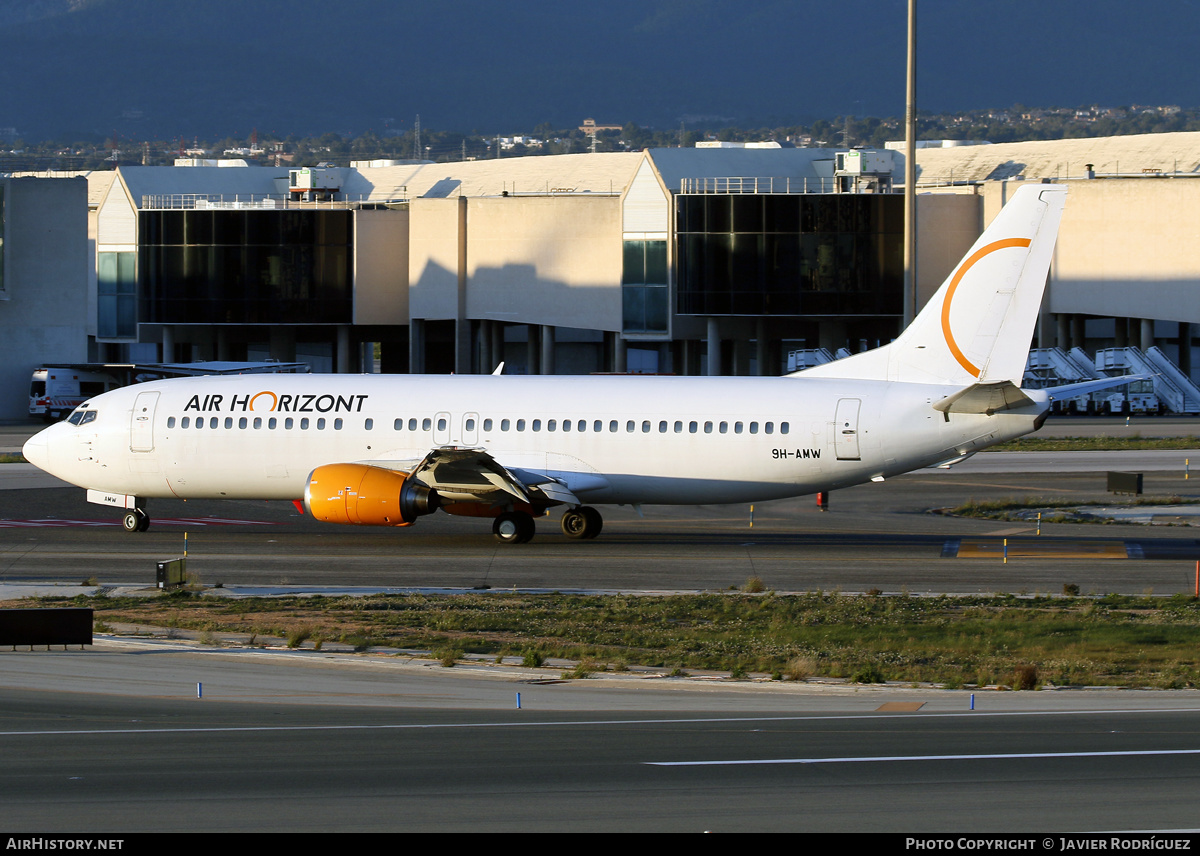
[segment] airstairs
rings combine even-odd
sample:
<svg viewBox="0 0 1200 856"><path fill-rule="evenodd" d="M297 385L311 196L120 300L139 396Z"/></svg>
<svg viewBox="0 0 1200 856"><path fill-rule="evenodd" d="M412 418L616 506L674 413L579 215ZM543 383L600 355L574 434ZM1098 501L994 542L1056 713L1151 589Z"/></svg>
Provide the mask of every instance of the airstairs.
<svg viewBox="0 0 1200 856"><path fill-rule="evenodd" d="M1155 394L1165 409L1171 412L1193 414L1200 413L1200 390L1156 345L1144 352L1135 347L1114 348L1098 351L1096 357L1097 367L1110 376L1124 373L1151 375Z"/></svg>
<svg viewBox="0 0 1200 856"><path fill-rule="evenodd" d="M787 372L789 373L832 362L834 358L827 348L816 348L814 349L801 349L789 351L787 355Z"/></svg>
<svg viewBox="0 0 1200 856"><path fill-rule="evenodd" d="M1073 349L1069 355L1060 348L1032 349L1028 358L1026 377L1044 382L1041 386L1051 386L1068 383L1073 383L1096 378L1096 371L1087 355L1079 348Z"/></svg>

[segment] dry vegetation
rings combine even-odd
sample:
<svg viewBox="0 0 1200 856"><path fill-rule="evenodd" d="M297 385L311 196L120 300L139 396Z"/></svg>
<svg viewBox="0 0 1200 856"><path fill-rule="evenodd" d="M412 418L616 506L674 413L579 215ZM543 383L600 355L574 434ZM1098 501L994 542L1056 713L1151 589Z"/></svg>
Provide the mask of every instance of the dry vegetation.
<svg viewBox="0 0 1200 856"><path fill-rule="evenodd" d="M219 598L181 592L157 597L42 599L40 605L83 605L95 608L97 624L144 624L214 633L233 632L282 638L292 645L312 647L336 640L361 650L374 646L425 651L450 662L466 653L517 656L532 662L552 656L580 662L587 672L642 664L670 670L715 669L737 675L764 674L780 679L835 677L864 682L932 682L954 687L997 685L1097 685L1175 688L1200 686L1200 672L1194 655L1200 607L1191 597L1061 596L921 597L811 593L795 595L724 593L678 596L587 596L552 594L381 595L366 597Z"/></svg>

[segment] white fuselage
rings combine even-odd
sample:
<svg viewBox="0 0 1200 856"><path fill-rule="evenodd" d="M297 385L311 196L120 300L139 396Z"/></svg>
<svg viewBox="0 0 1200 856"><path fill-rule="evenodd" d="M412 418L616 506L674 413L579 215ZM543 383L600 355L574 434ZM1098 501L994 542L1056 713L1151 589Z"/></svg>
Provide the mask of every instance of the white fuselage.
<svg viewBox="0 0 1200 856"><path fill-rule="evenodd" d="M506 376L262 375L156 381L106 393L83 405L96 415L81 424L58 423L35 436L25 448L30 461L65 480L91 490L138 497L299 499L311 472L321 465L354 462L407 471L433 448L480 447L511 472L553 477L586 503L706 504L768 500L839 488L946 461L1032 431L1045 408L1044 396L1032 391L1036 406L993 414L941 413L931 406L959 387L836 378L705 378L621 376L537 377Z"/></svg>

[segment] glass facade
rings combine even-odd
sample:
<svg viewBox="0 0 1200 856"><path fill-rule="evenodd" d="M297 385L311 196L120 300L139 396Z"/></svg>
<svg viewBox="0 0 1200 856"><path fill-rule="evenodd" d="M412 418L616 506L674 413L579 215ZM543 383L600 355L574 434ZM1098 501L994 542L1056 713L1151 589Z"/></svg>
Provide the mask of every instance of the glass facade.
<svg viewBox="0 0 1200 856"><path fill-rule="evenodd" d="M669 300L667 261L667 242L663 240L625 240L623 244L623 269L622 280L623 332L667 332Z"/></svg>
<svg viewBox="0 0 1200 856"><path fill-rule="evenodd" d="M290 323L313 324L350 323L352 318L353 212L346 210L302 210L262 211L189 209L144 211L139 214L139 270L143 323Z"/></svg>
<svg viewBox="0 0 1200 856"><path fill-rule="evenodd" d="M136 252L99 252L97 256L97 335L102 338L136 338L137 310L137 299Z"/></svg>
<svg viewBox="0 0 1200 856"><path fill-rule="evenodd" d="M681 194L676 196L677 313L691 315L840 315L898 315L902 313L903 275L903 196L886 194Z"/></svg>

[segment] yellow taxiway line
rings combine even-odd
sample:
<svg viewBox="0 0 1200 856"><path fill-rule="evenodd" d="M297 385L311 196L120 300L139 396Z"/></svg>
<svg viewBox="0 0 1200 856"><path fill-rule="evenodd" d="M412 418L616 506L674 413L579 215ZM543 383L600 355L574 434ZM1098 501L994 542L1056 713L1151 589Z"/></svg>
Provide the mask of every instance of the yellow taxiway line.
<svg viewBox="0 0 1200 856"><path fill-rule="evenodd" d="M1036 538L1016 539L1008 538L1007 555L1008 559L1021 558L1067 558L1122 559L1130 558L1125 542L1094 540L1044 540ZM994 538L965 538L959 540L956 552L948 549L943 552L943 557L1003 559L1005 555L1004 539Z"/></svg>

